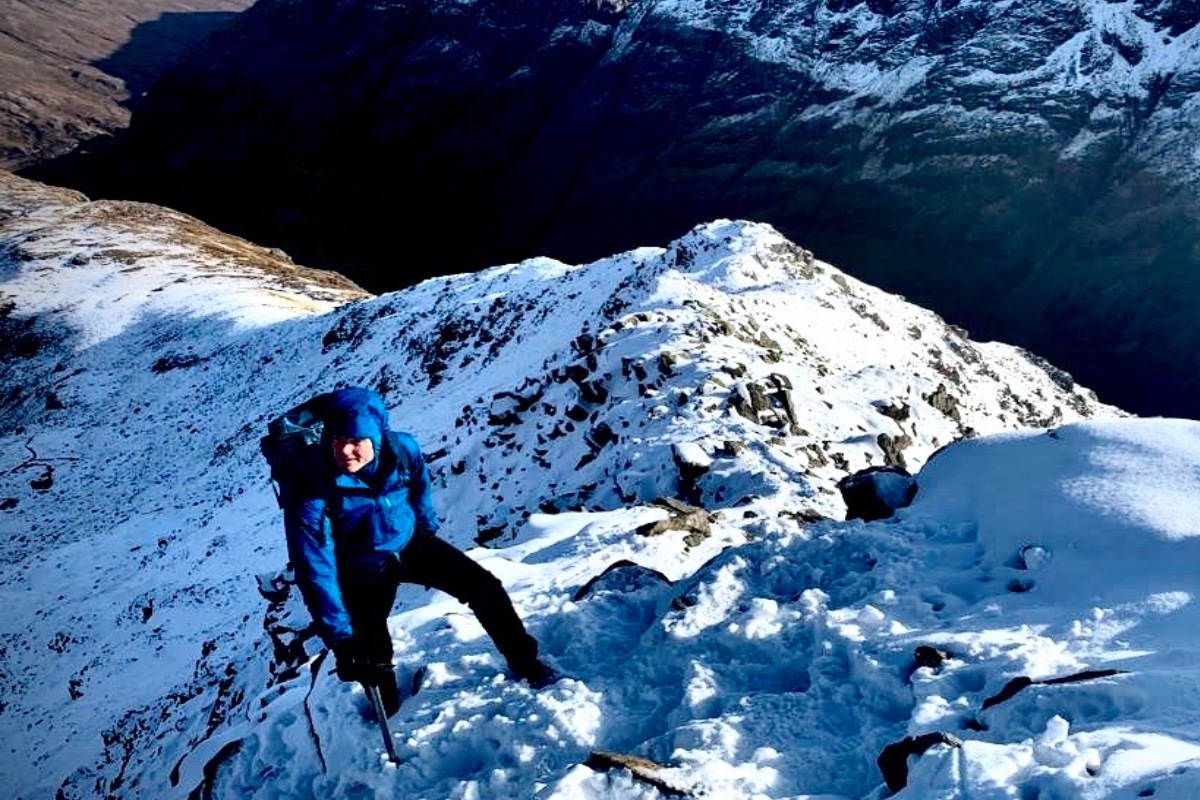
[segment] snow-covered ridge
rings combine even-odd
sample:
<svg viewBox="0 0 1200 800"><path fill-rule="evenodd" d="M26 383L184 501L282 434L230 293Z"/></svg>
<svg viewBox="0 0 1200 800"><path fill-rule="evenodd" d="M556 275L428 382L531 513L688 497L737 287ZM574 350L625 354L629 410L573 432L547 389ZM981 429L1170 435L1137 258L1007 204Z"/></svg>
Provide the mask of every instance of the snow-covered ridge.
<svg viewBox="0 0 1200 800"><path fill-rule="evenodd" d="M664 248L644 248L578 267L541 258L431 282L373 299L245 243L208 247L183 216L152 207L41 198L36 187L12 179L0 196L20 209L0 222L4 358L0 371L0 523L4 531L0 591L11 612L2 624L0 738L15 750L0 769L0 786L27 797L61 788L64 796L162 797L195 789L210 758L223 765L217 796L293 794L316 782L322 795L349 796L364 786L417 795L528 797L550 785L567 797L586 750L604 745L666 759L681 747L712 768L710 783L730 780L714 765L739 763L726 712L712 703L723 634L705 638L729 616L758 615L763 634L801 619L772 599L743 606L723 594L721 572L746 559L757 569L800 553L841 570L842 529L832 521L815 540L803 521L844 515L834 484L855 469L891 462L915 471L938 449L964 436L1120 416L1064 374L1011 346L975 343L928 312L854 280L763 225L725 220L707 223ZM314 392L353 382L377 387L389 401L395 425L413 430L429 455L447 538L463 546L487 542L476 554L506 582L552 658L581 678L539 696L506 682L473 621L417 590L404 595L394 628L404 658L430 663L429 687L402 721L414 760L408 769L379 772L347 689L324 677L303 709L309 674L285 670L261 628L266 610L255 577L279 572L285 558L278 514L256 445L266 420ZM878 780L866 752L898 733L898 711L863 723L872 733L860 752L849 753L829 791L856 792ZM668 516L658 500L681 499L708 510L707 530L644 537L635 530ZM600 571L624 558L661 573L601 589L594 604L571 598ZM798 689L768 674L784 635L753 658L769 704ZM696 643L654 665L656 648L681 637ZM309 727L324 730L321 760L308 752ZM458 745L446 715L472 720ZM783 598L807 588L771 578ZM844 541L884 535L859 524ZM492 753L470 767L463 749ZM618 674L622 651L642 647ZM820 619L849 613L830 605Z"/></svg>

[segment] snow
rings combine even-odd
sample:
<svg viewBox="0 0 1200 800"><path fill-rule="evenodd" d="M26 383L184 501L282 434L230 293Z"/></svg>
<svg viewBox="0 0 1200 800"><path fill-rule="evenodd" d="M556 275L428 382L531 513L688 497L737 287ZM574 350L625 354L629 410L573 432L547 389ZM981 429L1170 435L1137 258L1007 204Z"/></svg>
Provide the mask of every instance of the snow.
<svg viewBox="0 0 1200 800"><path fill-rule="evenodd" d="M98 256L111 234L83 206L0 224L5 335L38 334L37 352L9 358L0 369L8 400L0 430L0 600L10 612L0 622L0 795L30 797L396 797L591 800L665 797L656 785L714 798L876 800L888 795L876 757L904 737L943 731L963 741L910 757L904 798L1186 798L1200 793L1200 699L1196 631L1200 422L1129 418L1005 344L972 342L932 315L810 258L767 226L720 219L676 241L577 266L541 259L433 281L394 295L337 302L245 267L216 279L187 251L154 250L129 273ZM296 639L306 620L294 594L269 605L259 586L287 586L281 523L256 445L267 418L338 382L380 386L397 425L414 431L429 455L446 536L499 577L563 680L538 692L512 679L474 617L445 594L403 586L390 622L401 671L425 678L390 723L400 763L389 764L360 688L339 682L316 642ZM920 487L913 503L885 522L847 521L834 485L849 472L884 463L879 435L912 440L902 451ZM678 516L681 499L702 510L710 530L639 533ZM600 751L650 759L660 766L606 769L593 758ZM1021 676L1029 684L1004 701L984 703ZM163 358L187 353L204 359L154 371ZM940 663L915 663L919 646L944 653ZM295 662L276 649L298 641Z"/></svg>

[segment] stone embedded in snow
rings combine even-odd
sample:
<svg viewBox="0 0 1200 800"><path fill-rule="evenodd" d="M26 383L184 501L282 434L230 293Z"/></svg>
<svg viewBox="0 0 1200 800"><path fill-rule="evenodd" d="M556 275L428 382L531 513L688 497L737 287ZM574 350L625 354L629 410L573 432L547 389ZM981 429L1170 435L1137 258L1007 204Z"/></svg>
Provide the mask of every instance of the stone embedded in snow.
<svg viewBox="0 0 1200 800"><path fill-rule="evenodd" d="M640 590L648 586L670 586L672 582L662 573L628 560L624 559L610 565L600 574L590 579L573 594L572 601L578 602L603 591L615 591L621 593L627 593Z"/></svg>
<svg viewBox="0 0 1200 800"><path fill-rule="evenodd" d="M1050 561L1052 557L1050 550L1039 545L1027 545L1020 549L1019 558L1019 565L1021 569L1032 571L1036 571L1047 565Z"/></svg>
<svg viewBox="0 0 1200 800"><path fill-rule="evenodd" d="M629 771L634 778L653 787L661 794L668 797L681 797L688 798L696 796L689 791L678 787L663 778L661 774L667 768L648 759L637 756L600 750L595 750L590 753L584 765L594 770L601 771L613 769L624 769Z"/></svg>
<svg viewBox="0 0 1200 800"><path fill-rule="evenodd" d="M674 443L672 452L673 460L678 470L679 476L679 494L687 502L700 502L701 498L697 488L697 482L712 466L712 458L707 455L699 444L693 441Z"/></svg>
<svg viewBox="0 0 1200 800"><path fill-rule="evenodd" d="M917 493L916 479L906 471L897 467L870 467L840 480L837 484L847 508L846 520L860 519L867 521L886 519L892 516L895 511L910 504Z"/></svg>
<svg viewBox="0 0 1200 800"><path fill-rule="evenodd" d="M898 792L908 784L908 758L914 756L919 757L935 745L946 745L952 747L960 747L963 741L955 735L947 732L932 732L917 736L910 736L886 746L876 761L887 786L893 792Z"/></svg>
<svg viewBox="0 0 1200 800"><path fill-rule="evenodd" d="M926 645L921 645L914 648L913 660L914 668L926 668L935 669L939 667L947 660L953 657L952 654L945 650L934 646Z"/></svg>
<svg viewBox="0 0 1200 800"><path fill-rule="evenodd" d="M1010 699L1025 689L1035 685L1054 685L1075 683L1116 676L1125 673L1125 670L1110 669L1086 670L1068 675L1050 678L1034 679L1024 675L1013 678L1004 685L999 692L984 699L980 710L986 710Z"/></svg>
<svg viewBox="0 0 1200 800"><path fill-rule="evenodd" d="M712 460L698 443L689 441L674 444L677 463L701 471L707 470L712 465Z"/></svg>
<svg viewBox="0 0 1200 800"><path fill-rule="evenodd" d="M746 381L739 383L730 397L730 402L734 410L742 416L760 425L785 430L793 434L799 434L800 430L795 405L791 396L792 384L786 375L776 373L769 375L758 381Z"/></svg>
<svg viewBox="0 0 1200 800"><path fill-rule="evenodd" d="M670 510L670 515L667 519L645 524L636 529L637 534L644 536L657 536L670 531L683 531L687 534L683 539L689 547L694 546L710 535L712 515L704 510L670 498L665 498L656 503Z"/></svg>

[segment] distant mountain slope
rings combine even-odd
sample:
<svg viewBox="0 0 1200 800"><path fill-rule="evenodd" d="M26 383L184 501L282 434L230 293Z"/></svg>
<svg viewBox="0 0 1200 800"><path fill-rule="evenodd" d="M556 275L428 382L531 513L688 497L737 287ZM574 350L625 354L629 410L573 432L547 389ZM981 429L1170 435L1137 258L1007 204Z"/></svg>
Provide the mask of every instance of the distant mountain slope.
<svg viewBox="0 0 1200 800"><path fill-rule="evenodd" d="M129 113L161 70L189 46L251 4L251 0L115 0L107 2L71 0L6 0L0 15L0 71L4 75L0 88L0 169L19 169L55 157L90 139L110 134L128 124Z"/></svg>
<svg viewBox="0 0 1200 800"><path fill-rule="evenodd" d="M1037 350L1124 406L1147 413L1200 414L1200 382L1190 364L1200 232L1200 173L1193 150L1200 128L1200 11L1182 0L883 1L824 0L772 4L727 0L495 3L393 0L382 3L263 1L168 75L136 116L128 146L96 191L165 203L352 277L377 292L433 276L541 254L575 262L679 236L702 219L741 218L767 222L870 282L903 293L973 331ZM397 231L416 247L402 263L390 258ZM408 200L401 218L383 197Z"/></svg>
<svg viewBox="0 0 1200 800"><path fill-rule="evenodd" d="M449 540L519 548L537 534L531 514L627 509L638 526L667 515L654 501L685 501L704 508L712 529L694 536L643 537L621 520L592 530L613 560L637 556L673 578L684 577L732 543L801 530L803 521L845 514L834 484L852 471L889 462L917 468L939 447L971 434L1122 415L1044 361L1007 345L973 342L929 312L855 280L761 224L723 220L702 225L663 248L643 248L577 267L543 258L435 280L379 297L161 208L136 203L96 202L9 176L0 185L0 404L0 589L10 612L0 623L0 671L6 687L0 737L15 752L0 765L0 785L22 795L161 797L164 785L193 775L280 691L285 670L261 626L265 607L252 576L280 571L285 559L278 514L257 445L267 419L313 393L351 382L375 387L386 396L396 425L413 430L427 452Z"/></svg>

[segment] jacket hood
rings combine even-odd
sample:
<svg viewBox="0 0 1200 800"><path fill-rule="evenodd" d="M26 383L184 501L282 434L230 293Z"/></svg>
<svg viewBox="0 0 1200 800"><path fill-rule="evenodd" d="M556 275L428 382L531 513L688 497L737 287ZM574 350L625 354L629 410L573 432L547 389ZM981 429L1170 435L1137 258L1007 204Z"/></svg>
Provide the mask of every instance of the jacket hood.
<svg viewBox="0 0 1200 800"><path fill-rule="evenodd" d="M361 387L348 387L331 392L326 410L323 437L328 445L336 438L366 438L371 440L377 455L382 452L383 433L387 428L387 411L382 397L375 391Z"/></svg>

